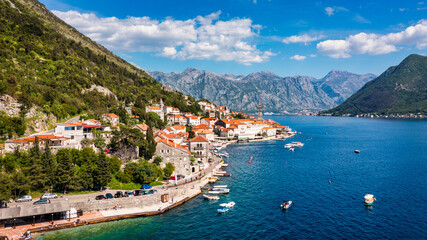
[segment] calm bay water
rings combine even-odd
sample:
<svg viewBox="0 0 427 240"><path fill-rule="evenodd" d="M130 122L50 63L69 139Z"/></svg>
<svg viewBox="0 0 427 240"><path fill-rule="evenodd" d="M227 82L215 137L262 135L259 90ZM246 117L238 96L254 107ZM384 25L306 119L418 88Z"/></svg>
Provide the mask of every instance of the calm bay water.
<svg viewBox="0 0 427 240"><path fill-rule="evenodd" d="M224 178L217 184L227 184L232 192L227 196L222 196L219 201L206 201L200 196L160 216L119 221L68 229L46 234L39 239L186 239L194 238L209 239L327 239L377 238L382 239L427 239L427 121L318 117L282 116L270 116L274 120L303 133L288 140L231 145L225 150L230 154L228 172L232 174L232 178ZM218 215L216 211L220 202L236 201L236 206L225 215ZM284 144L296 140L304 142L306 146L293 152L284 149ZM363 206L363 196L371 192L378 199L370 209ZM278 208L283 200L293 200L296 204L285 213ZM353 153L354 149L360 149L360 154ZM248 159L253 156L252 164L248 164Z"/></svg>

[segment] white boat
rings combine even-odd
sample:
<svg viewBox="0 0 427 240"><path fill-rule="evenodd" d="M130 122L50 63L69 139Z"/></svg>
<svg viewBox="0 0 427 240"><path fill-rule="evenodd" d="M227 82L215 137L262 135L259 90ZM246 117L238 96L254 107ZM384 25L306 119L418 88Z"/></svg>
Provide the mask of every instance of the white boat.
<svg viewBox="0 0 427 240"><path fill-rule="evenodd" d="M289 143L284 146L286 148L302 147L304 146L304 143L298 142L291 142L293 143Z"/></svg>
<svg viewBox="0 0 427 240"><path fill-rule="evenodd" d="M229 186L225 185L214 185L213 188L226 188Z"/></svg>
<svg viewBox="0 0 427 240"><path fill-rule="evenodd" d="M209 200L219 200L219 196L211 195L207 195L205 194L203 195L204 199Z"/></svg>
<svg viewBox="0 0 427 240"><path fill-rule="evenodd" d="M293 202L291 201L284 201L283 204L280 205L280 207L282 210L286 210L290 208L293 204Z"/></svg>
<svg viewBox="0 0 427 240"><path fill-rule="evenodd" d="M217 211L219 214L228 212L229 210L229 208L219 208L221 209L217 209Z"/></svg>
<svg viewBox="0 0 427 240"><path fill-rule="evenodd" d="M227 188L214 188L209 191L208 192L208 193L213 194L227 194L231 191Z"/></svg>
<svg viewBox="0 0 427 240"><path fill-rule="evenodd" d="M291 147L290 149L289 147L289 151L295 151L295 148Z"/></svg>
<svg viewBox="0 0 427 240"><path fill-rule="evenodd" d="M235 202L230 202L228 203L224 203L220 204L221 207L230 208L235 206Z"/></svg>

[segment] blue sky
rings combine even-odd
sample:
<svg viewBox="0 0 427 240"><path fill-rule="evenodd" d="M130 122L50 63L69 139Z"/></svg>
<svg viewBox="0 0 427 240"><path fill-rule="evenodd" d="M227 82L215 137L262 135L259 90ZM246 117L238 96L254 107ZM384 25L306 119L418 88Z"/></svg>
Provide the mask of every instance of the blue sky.
<svg viewBox="0 0 427 240"><path fill-rule="evenodd" d="M427 0L413 1L315 1L243 0L199 0L187 1L165 0L123 0L119 1L77 0L40 0L54 13L68 23L124 59L146 69L167 72L180 72L189 67L220 73L245 74L261 71L271 71L281 76L305 75L320 78L333 69L344 70L360 74L369 73L380 74L390 66L396 65L411 53L427 55Z"/></svg>

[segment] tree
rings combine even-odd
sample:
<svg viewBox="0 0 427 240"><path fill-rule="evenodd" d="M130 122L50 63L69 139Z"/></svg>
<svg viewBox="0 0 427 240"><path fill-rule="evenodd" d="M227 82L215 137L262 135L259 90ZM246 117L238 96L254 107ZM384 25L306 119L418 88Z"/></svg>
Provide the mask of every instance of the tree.
<svg viewBox="0 0 427 240"><path fill-rule="evenodd" d="M94 139L93 142L95 146L96 147L100 149L102 151L104 151L106 146L105 139L101 137L98 137Z"/></svg>
<svg viewBox="0 0 427 240"><path fill-rule="evenodd" d="M168 162L163 170L163 171L165 175L165 176L170 177L174 171L175 170L175 166L172 163Z"/></svg>
<svg viewBox="0 0 427 240"><path fill-rule="evenodd" d="M41 153L39 148L39 144L38 137L35 137L35 139L34 146L30 149L29 154L30 158L29 175L29 180L30 184L33 189L42 189L45 185L45 177L41 160Z"/></svg>
<svg viewBox="0 0 427 240"><path fill-rule="evenodd" d="M56 180L55 184L57 189L59 190L63 190L63 191L65 195L66 191L71 184L72 186L72 180L74 180L74 177L73 179L75 169L74 169L69 149L59 149L56 155L57 163Z"/></svg>
<svg viewBox="0 0 427 240"><path fill-rule="evenodd" d="M93 143L92 140L88 139L89 138L85 138L79 143L84 147L88 147Z"/></svg>
<svg viewBox="0 0 427 240"><path fill-rule="evenodd" d="M31 189L29 188L31 187L28 180L28 177L25 176L19 168L18 170L13 173L11 177L12 183L13 181L12 189L12 193L16 199L18 197L24 192L26 192Z"/></svg>
<svg viewBox="0 0 427 240"><path fill-rule="evenodd" d="M112 176L109 165L109 161L108 161L105 153L101 151L98 155L98 160L96 165L94 178L95 182L96 185L100 187L101 191L104 186L105 186L111 181L112 177Z"/></svg>
<svg viewBox="0 0 427 240"><path fill-rule="evenodd" d="M45 144L44 152L41 157L42 167L43 165L43 171L45 178L45 186L47 186L50 188L52 188L54 184L56 176L56 162L54 157L51 152L51 150L47 142L47 140Z"/></svg>
<svg viewBox="0 0 427 240"><path fill-rule="evenodd" d="M144 157L146 159L151 159L154 154L156 150L156 146L157 144L155 140L154 141L153 131L151 127L150 126L147 130L146 143L147 141Z"/></svg>
<svg viewBox="0 0 427 240"><path fill-rule="evenodd" d="M9 200L12 195L12 183L9 175L7 174L2 174L4 173L0 174L0 207L1 205L1 201L5 201Z"/></svg>
<svg viewBox="0 0 427 240"><path fill-rule="evenodd" d="M195 132L191 130L189 132L189 139L191 139L195 137Z"/></svg>
<svg viewBox="0 0 427 240"><path fill-rule="evenodd" d="M153 161L153 163L155 163L158 167L163 160L162 157L158 156L156 156Z"/></svg>

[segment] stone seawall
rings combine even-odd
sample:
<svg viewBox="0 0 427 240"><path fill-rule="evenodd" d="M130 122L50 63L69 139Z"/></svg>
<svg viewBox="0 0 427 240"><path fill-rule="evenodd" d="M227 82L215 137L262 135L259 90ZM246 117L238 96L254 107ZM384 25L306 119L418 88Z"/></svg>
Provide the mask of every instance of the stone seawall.
<svg viewBox="0 0 427 240"><path fill-rule="evenodd" d="M115 206L117 209L134 208L146 208L151 206L158 205L161 201L161 195L165 194L169 194L169 200L171 203L173 198L175 202L188 195L189 192L193 192L196 190L189 186L179 188L159 189L158 193L147 195L131 197L116 198L112 199L100 200L93 200L89 201L79 202L70 203L70 207L78 210L82 210L87 213L90 212L96 212L114 209ZM198 188L200 186L195 186Z"/></svg>

